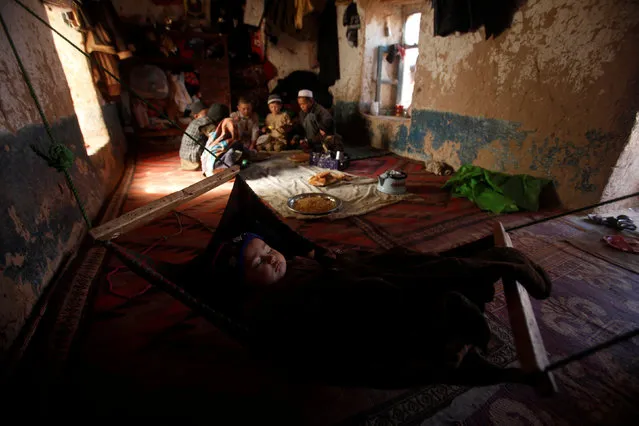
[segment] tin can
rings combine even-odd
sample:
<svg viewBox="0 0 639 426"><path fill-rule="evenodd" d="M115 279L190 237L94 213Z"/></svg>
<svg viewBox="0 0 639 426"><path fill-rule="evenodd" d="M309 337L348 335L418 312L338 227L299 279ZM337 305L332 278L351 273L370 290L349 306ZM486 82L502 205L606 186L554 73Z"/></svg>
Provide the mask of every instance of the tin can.
<svg viewBox="0 0 639 426"><path fill-rule="evenodd" d="M344 157L343 152L339 151L337 151L335 157L336 160L339 161L343 161Z"/></svg>

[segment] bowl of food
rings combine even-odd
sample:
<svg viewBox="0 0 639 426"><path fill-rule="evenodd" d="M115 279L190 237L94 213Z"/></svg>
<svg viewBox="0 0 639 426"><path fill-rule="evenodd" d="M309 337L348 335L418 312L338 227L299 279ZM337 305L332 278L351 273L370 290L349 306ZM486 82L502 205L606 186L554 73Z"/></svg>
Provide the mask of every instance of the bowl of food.
<svg viewBox="0 0 639 426"><path fill-rule="evenodd" d="M340 209L343 203L339 198L327 194L319 193L304 193L288 198L287 205L289 209L299 214L310 215L326 215L334 212Z"/></svg>

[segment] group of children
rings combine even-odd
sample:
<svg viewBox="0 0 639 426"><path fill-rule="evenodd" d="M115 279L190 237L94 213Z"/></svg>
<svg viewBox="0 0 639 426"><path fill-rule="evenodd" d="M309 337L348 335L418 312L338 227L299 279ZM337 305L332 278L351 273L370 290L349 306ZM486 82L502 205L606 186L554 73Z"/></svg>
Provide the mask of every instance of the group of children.
<svg viewBox="0 0 639 426"><path fill-rule="evenodd" d="M239 98L237 110L231 114L227 106L216 103L207 109L201 102L196 102L190 107L193 119L184 134L179 152L182 170L197 170L201 168L205 176L211 176L215 169L237 164L243 159L253 157L257 151L280 151L293 148L301 148L317 151L339 150L342 146L339 136L335 134L335 128L332 116L325 108L315 102L311 90L302 90L297 94L300 111L297 122L293 122L288 114L282 110L282 98L276 94L271 94L268 99L268 107L270 112L265 119L265 124L261 129L258 115L253 111L252 104L244 98Z"/></svg>

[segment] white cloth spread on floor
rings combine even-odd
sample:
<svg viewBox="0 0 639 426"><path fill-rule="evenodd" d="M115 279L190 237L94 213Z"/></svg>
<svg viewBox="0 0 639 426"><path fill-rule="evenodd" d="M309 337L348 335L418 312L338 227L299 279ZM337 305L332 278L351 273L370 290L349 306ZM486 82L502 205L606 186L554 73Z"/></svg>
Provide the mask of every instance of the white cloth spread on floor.
<svg viewBox="0 0 639 426"><path fill-rule="evenodd" d="M405 194L397 196L388 195L377 191L377 179L354 177L353 181L340 183L326 187L316 187L308 183L309 178L318 173L327 170L318 167L305 164L301 165L294 163L287 159L288 155L282 154L271 159L258 163L253 164L241 173L252 190L282 216L287 218L312 219L319 216L302 215L294 212L287 207L287 202L290 197L304 193L325 193L336 197L344 201L341 209L329 215L321 216L330 219L339 219L364 214L403 200L420 198L413 194Z"/></svg>

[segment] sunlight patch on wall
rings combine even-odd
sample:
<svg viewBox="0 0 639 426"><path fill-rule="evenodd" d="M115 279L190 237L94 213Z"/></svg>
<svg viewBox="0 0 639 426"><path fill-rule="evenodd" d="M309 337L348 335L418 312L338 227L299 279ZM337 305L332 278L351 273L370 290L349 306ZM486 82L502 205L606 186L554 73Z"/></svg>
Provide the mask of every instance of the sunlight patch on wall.
<svg viewBox="0 0 639 426"><path fill-rule="evenodd" d="M606 200L622 196L639 191L639 112L636 112L635 121L626 145L616 163L602 195L602 200ZM636 197L623 202L614 204L609 208L600 209L598 212L603 213L624 207L631 206L639 206L639 199Z"/></svg>
<svg viewBox="0 0 639 426"><path fill-rule="evenodd" d="M93 155L109 143L110 139L108 130L103 117L102 108L104 102L95 87L88 59L58 35L53 33L53 39L66 79L72 98L75 111L85 143L85 147L88 155ZM69 10L53 6L45 7L50 25L83 50L84 46L82 34L65 23L62 15Z"/></svg>

